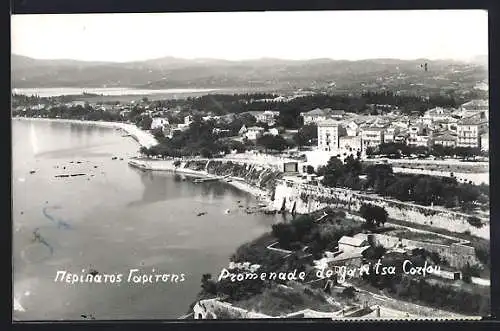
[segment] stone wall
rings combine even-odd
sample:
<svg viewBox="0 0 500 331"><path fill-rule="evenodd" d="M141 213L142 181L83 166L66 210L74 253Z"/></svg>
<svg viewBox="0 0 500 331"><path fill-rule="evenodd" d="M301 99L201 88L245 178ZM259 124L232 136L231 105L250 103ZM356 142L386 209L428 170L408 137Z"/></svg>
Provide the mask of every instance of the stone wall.
<svg viewBox="0 0 500 331"><path fill-rule="evenodd" d="M430 252L434 252L438 254L448 262L451 267L461 268L468 263L471 265L480 264L476 256L474 247L465 245L457 242L450 245L445 245L421 241L412 240L380 234L357 234L356 237L363 237L367 240L371 236L376 244L389 248L395 247L400 243L403 247L414 248L423 248Z"/></svg>
<svg viewBox="0 0 500 331"><path fill-rule="evenodd" d="M484 225L480 228L469 225L468 219L470 215L440 209L433 207L421 206L417 205L384 198L374 195L365 194L346 189L334 188L326 188L304 184L300 184L283 181L278 181L275 192L275 197L272 208L278 210L284 209L291 212L295 203L295 212L301 214L306 214L328 206L336 207L358 212L363 203L368 203L377 205L385 208L390 218L397 219L418 224L445 229L455 232L464 232L469 231L472 235L483 238L489 239L489 219L481 219Z"/></svg>
<svg viewBox="0 0 500 331"><path fill-rule="evenodd" d="M242 308L236 307L231 304L226 302L222 302L217 299L210 299L197 302L193 308L194 318L197 319L240 319L263 318L273 318L267 315L249 311Z"/></svg>

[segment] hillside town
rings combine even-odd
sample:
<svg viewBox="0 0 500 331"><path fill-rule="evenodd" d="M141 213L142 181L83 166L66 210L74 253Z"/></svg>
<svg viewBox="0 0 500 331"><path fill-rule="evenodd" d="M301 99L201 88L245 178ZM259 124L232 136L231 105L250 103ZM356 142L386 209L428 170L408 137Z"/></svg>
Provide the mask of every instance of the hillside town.
<svg viewBox="0 0 500 331"><path fill-rule="evenodd" d="M308 317L333 319L364 318L423 318L475 316L486 312L489 286L489 121L489 105L487 100L472 99L455 107L435 106L416 114L391 104L367 104L363 111L353 112L331 107L312 107L306 111L296 112L300 127L288 126L283 113L268 106L290 102L285 96L247 97L246 106L263 105L266 109L218 114L189 106L194 100L172 102L166 106L145 97L130 103L90 103L82 100L62 102L48 98L27 98L14 96L13 116L114 122L132 125L156 139L156 143L142 148L137 158L129 163L146 171L162 169L199 176L209 176L258 191L265 207L262 211L293 215L293 220L272 227L272 232L257 239L251 246L243 245L231 259L231 263L252 263L260 273L300 270L307 276L302 281L250 282L233 282L223 277L203 279L200 295L185 318L301 318ZM353 278L340 283L338 277L318 277L318 272L344 266L354 268L382 261L386 264L402 266L407 260L416 265L436 264L440 270L430 269L426 277L414 278L404 274L385 282L378 275ZM435 302L432 297L405 297L400 290L393 290L395 283L410 289L425 285L428 291L441 291L454 298L445 304ZM297 297L290 308L278 308L287 297ZM460 303L460 296L466 298L467 307ZM458 282L467 284L465 288L453 286ZM231 272L249 273L234 267Z"/></svg>
<svg viewBox="0 0 500 331"><path fill-rule="evenodd" d="M46 20L28 15L12 15L11 90L13 262L13 320L152 320L322 319L329 321L426 320L478 320L492 316L492 286L490 171L490 135L488 10L377 11L265 11L249 12L98 14L59 16ZM337 31L335 42L326 42L320 31ZM169 36L164 43L153 31ZM123 41L118 48L108 40Z"/></svg>

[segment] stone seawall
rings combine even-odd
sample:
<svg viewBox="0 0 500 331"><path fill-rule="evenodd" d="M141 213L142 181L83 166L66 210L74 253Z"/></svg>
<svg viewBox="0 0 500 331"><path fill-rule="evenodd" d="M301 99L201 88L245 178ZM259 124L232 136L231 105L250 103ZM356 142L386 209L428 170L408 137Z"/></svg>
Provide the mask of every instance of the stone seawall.
<svg viewBox="0 0 500 331"><path fill-rule="evenodd" d="M329 206L341 208L353 211L358 211L363 203L368 203L377 205L385 208L390 218L396 219L437 228L440 228L459 233L469 231L472 235L486 239L490 238L489 231L489 219L481 219L483 225L480 229L469 224L468 219L470 215L429 207L387 199L373 195L363 194L350 190L335 188L326 188L303 184L299 184L283 181L279 181L275 191L275 198L272 205L272 209L279 210L294 211L300 214L306 214L323 208Z"/></svg>

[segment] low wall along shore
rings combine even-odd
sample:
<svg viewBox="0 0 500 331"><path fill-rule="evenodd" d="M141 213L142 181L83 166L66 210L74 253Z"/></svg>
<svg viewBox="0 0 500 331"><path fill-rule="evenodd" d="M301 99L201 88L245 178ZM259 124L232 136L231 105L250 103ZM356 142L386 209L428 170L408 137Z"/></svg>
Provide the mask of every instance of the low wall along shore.
<svg viewBox="0 0 500 331"><path fill-rule="evenodd" d="M472 235L483 238L489 239L489 219L482 219L483 225L480 229L470 225L468 221L470 215L429 207L416 205L369 195L359 193L349 190L334 188L323 188L315 186L303 184L296 184L284 181L280 181L276 187L275 194L275 198L272 205L273 209L278 210L294 211L300 214L306 214L323 208L327 206L336 206L347 210L358 211L363 203L371 203L385 208L390 218L406 221L413 223L440 228L459 233L469 231Z"/></svg>
<svg viewBox="0 0 500 331"><path fill-rule="evenodd" d="M347 210L358 211L363 203L371 203L385 208L390 218L433 227L440 228L459 233L469 231L471 235L482 238L489 239L489 219L481 219L484 225L480 228L470 225L468 221L469 215L436 208L423 206L392 200L339 188L324 188L316 186L286 182L281 179L282 173L274 168L240 162L216 160L194 160L181 162L178 167L174 167L174 161L134 160L130 164L144 169L173 171L187 174L212 177L229 176L233 179L237 179L243 188L253 194L270 197L269 202L269 209L279 211L283 209L290 212L295 212L299 214L307 214L328 206L336 206Z"/></svg>

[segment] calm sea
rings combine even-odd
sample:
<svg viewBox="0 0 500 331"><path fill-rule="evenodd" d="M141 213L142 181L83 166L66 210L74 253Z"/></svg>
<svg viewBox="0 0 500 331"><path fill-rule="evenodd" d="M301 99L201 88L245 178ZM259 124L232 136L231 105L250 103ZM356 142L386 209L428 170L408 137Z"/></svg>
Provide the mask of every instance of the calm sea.
<svg viewBox="0 0 500 331"><path fill-rule="evenodd" d="M200 289L202 273L211 273L215 278L238 246L269 230L279 217L257 214L247 215L240 206L256 205L254 198L224 183L194 184L171 174L142 172L127 165L127 157L135 154L139 146L130 138L122 137L119 131L76 124L12 120L13 152L13 295L25 310L12 312L14 320L81 320L81 314L92 315L97 319L172 319L184 314ZM67 284L54 281L58 270L79 274L90 267L104 274L124 274L125 279L130 269L136 268L147 274L154 268L156 273L185 274L185 281L181 283L134 284L123 281L119 284ZM54 176L77 173L86 175L64 178ZM35 240L34 230L42 240ZM59 220L68 226L57 226Z"/></svg>
<svg viewBox="0 0 500 331"><path fill-rule="evenodd" d="M219 89L145 89L123 88L77 88L62 87L58 88L15 88L11 91L16 94L21 94L30 96L33 95L37 95L41 97L52 97L66 95L81 95L84 93L101 94L105 96L112 96L135 95L139 96L146 95L182 94L186 94L217 91Z"/></svg>

